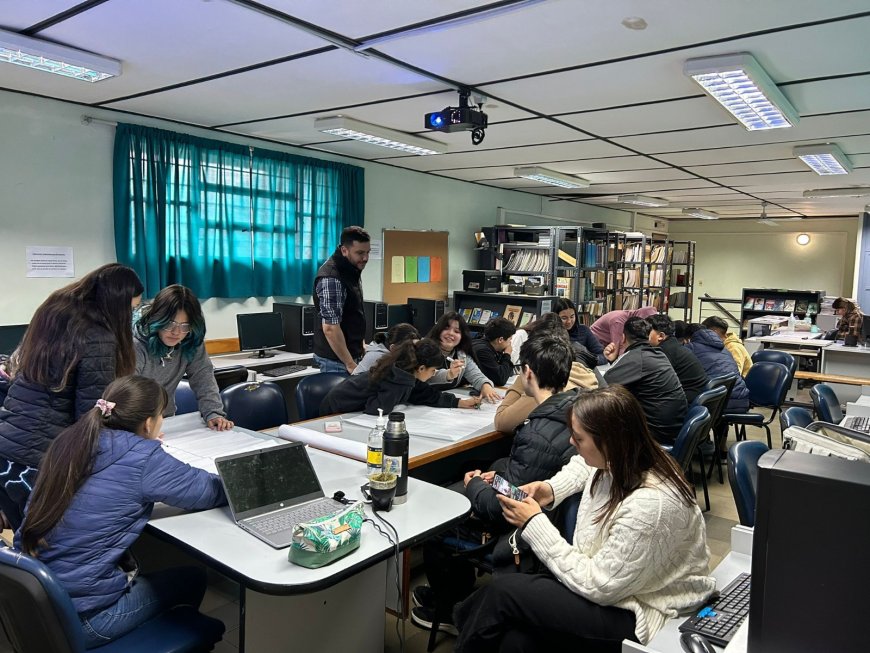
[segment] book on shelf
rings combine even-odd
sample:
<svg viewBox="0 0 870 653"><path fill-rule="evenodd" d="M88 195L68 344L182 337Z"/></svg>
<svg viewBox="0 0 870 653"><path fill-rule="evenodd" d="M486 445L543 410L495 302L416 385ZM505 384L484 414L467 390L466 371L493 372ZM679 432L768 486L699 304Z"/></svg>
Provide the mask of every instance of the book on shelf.
<svg viewBox="0 0 870 653"><path fill-rule="evenodd" d="M558 258L563 261L567 263L572 267L577 265L577 259L572 255L568 253L561 249L558 249Z"/></svg>
<svg viewBox="0 0 870 653"><path fill-rule="evenodd" d="M474 307L472 311L471 318L469 322L472 323L478 323L482 313L483 309L479 307Z"/></svg>
<svg viewBox="0 0 870 653"><path fill-rule="evenodd" d="M784 300L780 299L776 299L774 303L774 307L773 310L778 311L783 311L784 309Z"/></svg>
<svg viewBox="0 0 870 653"><path fill-rule="evenodd" d="M764 310L769 311L775 310L776 301L777 300L768 298L769 299L765 299L763 307Z"/></svg>
<svg viewBox="0 0 870 653"><path fill-rule="evenodd" d="M564 297L569 298L572 296L573 286L573 279L569 277L557 277L555 285L555 295L559 297Z"/></svg>
<svg viewBox="0 0 870 653"><path fill-rule="evenodd" d="M667 249L665 245L653 245L650 250L649 263L662 263L665 261L666 249Z"/></svg>
<svg viewBox="0 0 870 653"><path fill-rule="evenodd" d="M794 299L786 299L783 303L783 311L793 312L795 310L796 302Z"/></svg>
<svg viewBox="0 0 870 653"><path fill-rule="evenodd" d="M756 298L752 297L747 297L744 304L744 309L753 309L756 301Z"/></svg>
<svg viewBox="0 0 870 653"><path fill-rule="evenodd" d="M517 325L522 311L521 307L516 305L507 305L505 309L505 318L512 322L515 325Z"/></svg>
<svg viewBox="0 0 870 653"><path fill-rule="evenodd" d="M470 308L465 308L460 311L460 314L465 321L468 322L470 321L472 314L472 309Z"/></svg>
<svg viewBox="0 0 870 653"><path fill-rule="evenodd" d="M814 302L809 302L807 306L806 314L809 315L814 315L818 313L818 303Z"/></svg>
<svg viewBox="0 0 870 653"><path fill-rule="evenodd" d="M687 293L684 291L679 291L670 294L669 298L670 302L670 306L673 308L687 308Z"/></svg>
<svg viewBox="0 0 870 653"><path fill-rule="evenodd" d="M796 303L794 311L797 313L801 313L803 314L807 313L808 305L808 300L796 300Z"/></svg>
<svg viewBox="0 0 870 653"><path fill-rule="evenodd" d="M688 250L674 250L672 257L672 262L676 264L684 264L688 262Z"/></svg>
<svg viewBox="0 0 870 653"><path fill-rule="evenodd" d="M765 302L764 298L756 298L755 301L754 310L763 310Z"/></svg>
<svg viewBox="0 0 870 653"><path fill-rule="evenodd" d="M489 322L492 317L493 310L488 309L484 309L476 322L480 325L485 325Z"/></svg>
<svg viewBox="0 0 870 653"><path fill-rule="evenodd" d="M533 321L535 317L535 313L524 311L521 316L519 322L518 327L522 327Z"/></svg>

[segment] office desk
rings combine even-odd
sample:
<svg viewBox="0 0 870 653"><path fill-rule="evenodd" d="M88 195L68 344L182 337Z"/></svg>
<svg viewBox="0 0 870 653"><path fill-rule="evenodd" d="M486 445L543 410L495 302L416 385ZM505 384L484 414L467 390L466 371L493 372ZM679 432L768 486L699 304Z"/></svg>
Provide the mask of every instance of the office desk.
<svg viewBox="0 0 870 653"><path fill-rule="evenodd" d="M240 610L240 650L269 653L294 649L302 650L382 652L384 644L384 610L389 563L394 549L369 523L364 524L360 549L322 569L308 569L290 564L287 559L288 549L276 550L239 528L232 520L228 507L193 513L183 513L165 506L159 506L148 525L148 531L158 538L179 547L197 559L239 583L243 589ZM410 478L407 503L393 508L385 517L398 530L401 548L406 548L463 519L470 512L470 505L463 495ZM360 463L309 448L309 454L327 497L337 490L343 490L349 498L359 498L359 487L363 480ZM174 417L165 422L166 442L171 445L174 428L185 428L186 422ZM265 444L276 441L271 436L259 434Z"/></svg>
<svg viewBox="0 0 870 653"><path fill-rule="evenodd" d="M731 535L731 551L716 568L711 574L717 579L717 589L723 588L738 575L745 572L751 572L752 528L738 525L732 528ZM680 634L678 628L689 615L684 615L673 619L669 620L650 642L646 646L626 640L622 642L622 653L684 653L679 641ZM745 642L741 642L736 636L725 650L729 653L745 649ZM745 635L746 621L743 626ZM714 647L718 650L724 650L719 647Z"/></svg>
<svg viewBox="0 0 870 653"><path fill-rule="evenodd" d="M820 372L827 374L857 377L870 379L870 349L861 346L853 347L847 347L841 343L829 341L830 345L822 350ZM835 383L831 383L839 401L843 403L857 400L862 394L862 386Z"/></svg>
<svg viewBox="0 0 870 653"><path fill-rule="evenodd" d="M209 357L215 369L219 369L241 365L247 368L256 370L281 365L295 364L301 361L309 361L313 360L313 354L303 354L281 351L274 351L275 356L264 358L260 358L247 353L220 354Z"/></svg>

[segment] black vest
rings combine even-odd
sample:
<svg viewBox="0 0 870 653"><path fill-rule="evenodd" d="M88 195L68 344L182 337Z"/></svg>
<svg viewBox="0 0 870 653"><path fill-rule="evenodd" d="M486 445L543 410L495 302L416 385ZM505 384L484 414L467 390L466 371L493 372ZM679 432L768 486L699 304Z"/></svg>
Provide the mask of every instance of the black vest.
<svg viewBox="0 0 870 653"><path fill-rule="evenodd" d="M340 327L344 335L348 351L356 361L363 355L366 322L365 319L360 271L355 267L337 250L318 270L315 280L315 289L319 279L327 277L339 279L347 295L344 303ZM314 353L320 357L338 361L339 357L333 352L323 332L319 298L315 290L313 297L317 317L314 332Z"/></svg>

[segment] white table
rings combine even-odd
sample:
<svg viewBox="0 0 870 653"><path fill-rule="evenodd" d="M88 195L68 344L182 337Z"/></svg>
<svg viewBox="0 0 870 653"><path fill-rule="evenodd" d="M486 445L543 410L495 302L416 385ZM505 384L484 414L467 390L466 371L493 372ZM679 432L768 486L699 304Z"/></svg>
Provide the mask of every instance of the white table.
<svg viewBox="0 0 870 653"><path fill-rule="evenodd" d="M848 347L839 342L831 342L830 346L822 350L820 372L825 374L838 375L866 378L870 378L870 349L862 346ZM854 402L862 395L862 386L832 383L831 385L841 403Z"/></svg>
<svg viewBox="0 0 870 653"><path fill-rule="evenodd" d="M250 369L261 369L281 365L295 364L301 361L308 361L313 359L313 354L304 354L275 350L271 350L275 355L271 357L262 358L246 353L218 354L210 356L210 360L216 370L237 366L243 366Z"/></svg>
<svg viewBox="0 0 870 653"><path fill-rule="evenodd" d="M358 550L328 566L314 570L292 565L287 561L288 549L276 550L244 531L235 524L227 507L194 513L183 513L161 505L147 526L150 533L185 550L197 559L240 583L243 593L240 609L240 649L268 653L288 650L291 644L294 650L382 652L384 644L384 610L389 563L395 549L368 523L364 524L361 544ZM469 501L461 494L414 479L409 479L408 502L382 515L398 530L400 549L411 546L465 517L470 511ZM365 471L365 464L309 448L309 454L327 497L337 490L343 490L349 498L359 498ZM186 422L169 420L165 422L166 441L171 445L174 428L187 426ZM246 433L263 439L264 445L276 441L270 435Z"/></svg>

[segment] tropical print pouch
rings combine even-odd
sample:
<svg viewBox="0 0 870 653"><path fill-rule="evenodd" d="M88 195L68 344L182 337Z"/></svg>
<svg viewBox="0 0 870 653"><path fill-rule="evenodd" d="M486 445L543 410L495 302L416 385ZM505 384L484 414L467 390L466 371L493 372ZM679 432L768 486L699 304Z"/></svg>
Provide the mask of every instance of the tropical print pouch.
<svg viewBox="0 0 870 653"><path fill-rule="evenodd" d="M309 568L318 568L329 564L355 550L359 547L362 525L365 515L363 502L358 502L339 511L308 522L297 524L294 529L288 556L289 562Z"/></svg>

